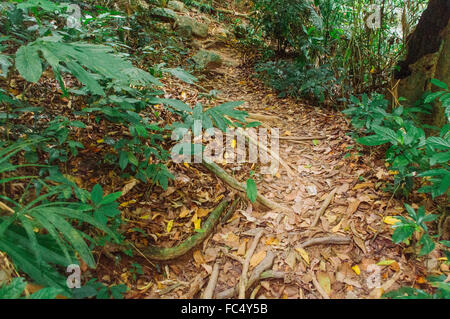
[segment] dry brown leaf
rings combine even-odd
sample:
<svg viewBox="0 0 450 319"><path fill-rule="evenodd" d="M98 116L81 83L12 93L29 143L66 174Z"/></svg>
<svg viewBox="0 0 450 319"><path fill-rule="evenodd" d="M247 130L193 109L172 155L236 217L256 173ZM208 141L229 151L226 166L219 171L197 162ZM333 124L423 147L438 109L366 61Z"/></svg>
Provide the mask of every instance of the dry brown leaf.
<svg viewBox="0 0 450 319"><path fill-rule="evenodd" d="M129 191L135 187L139 181L136 179L132 178L129 182L125 184L125 185L122 189L122 196L126 195Z"/></svg>
<svg viewBox="0 0 450 319"><path fill-rule="evenodd" d="M205 263L205 260L203 256L201 251L199 250L195 250L193 254L193 257L196 263L200 265Z"/></svg>
<svg viewBox="0 0 450 319"><path fill-rule="evenodd" d="M265 257L266 255L266 251L262 250L252 256L250 260L250 266L253 267L257 266Z"/></svg>

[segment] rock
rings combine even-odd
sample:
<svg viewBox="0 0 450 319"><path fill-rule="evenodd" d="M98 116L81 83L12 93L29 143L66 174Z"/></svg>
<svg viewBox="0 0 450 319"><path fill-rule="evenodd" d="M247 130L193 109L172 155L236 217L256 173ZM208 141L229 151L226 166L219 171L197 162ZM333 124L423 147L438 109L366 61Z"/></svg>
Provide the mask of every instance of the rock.
<svg viewBox="0 0 450 319"><path fill-rule="evenodd" d="M193 58L194 61L199 68L205 71L209 71L219 67L222 65L222 58L217 54L211 51L204 50L200 50Z"/></svg>
<svg viewBox="0 0 450 319"><path fill-rule="evenodd" d="M181 26L178 26L176 30L179 35L184 38L191 39L193 34L193 31L191 26L189 25L185 25Z"/></svg>
<svg viewBox="0 0 450 319"><path fill-rule="evenodd" d="M153 8L151 12L151 15L159 18L164 21L171 22L175 22L177 18L177 15L173 10L165 8L155 7L157 8Z"/></svg>
<svg viewBox="0 0 450 319"><path fill-rule="evenodd" d="M168 8L178 12L184 12L185 10L185 8L184 3L183 3L179 1L174 0L170 0L167 5Z"/></svg>
<svg viewBox="0 0 450 319"><path fill-rule="evenodd" d="M184 28L188 26L190 26L192 30L192 34L196 36L204 38L208 36L209 25L207 24L201 23L190 17L184 16L178 16L176 19L175 25L175 29Z"/></svg>

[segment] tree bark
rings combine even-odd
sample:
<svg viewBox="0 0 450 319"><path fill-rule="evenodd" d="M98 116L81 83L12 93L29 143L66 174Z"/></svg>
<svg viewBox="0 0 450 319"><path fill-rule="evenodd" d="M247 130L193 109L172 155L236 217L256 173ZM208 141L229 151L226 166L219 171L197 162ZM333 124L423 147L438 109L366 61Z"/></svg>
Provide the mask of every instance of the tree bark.
<svg viewBox="0 0 450 319"><path fill-rule="evenodd" d="M398 62L398 69L394 74L394 84L398 83L394 96L407 98L406 106L412 106L427 91L433 91L438 89L430 84L430 80L434 78L438 79L450 85L450 27L449 23L450 13L450 0L430 0L427 8L423 13L415 30L407 39L407 53L404 59ZM445 119L442 107L436 103L433 107L433 114L423 119L425 123L434 125L441 126L445 123Z"/></svg>

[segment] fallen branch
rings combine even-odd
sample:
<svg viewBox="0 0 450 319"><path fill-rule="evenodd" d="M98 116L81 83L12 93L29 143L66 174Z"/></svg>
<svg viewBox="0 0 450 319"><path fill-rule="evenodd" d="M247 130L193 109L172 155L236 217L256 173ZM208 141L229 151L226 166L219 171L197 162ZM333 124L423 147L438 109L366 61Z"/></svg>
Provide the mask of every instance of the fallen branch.
<svg viewBox="0 0 450 319"><path fill-rule="evenodd" d="M337 191L337 188L335 188L327 197L321 207L317 212L315 216L315 218L311 226L311 227L315 227L317 224L321 215L322 215L329 205L334 197Z"/></svg>
<svg viewBox="0 0 450 319"><path fill-rule="evenodd" d="M249 111L248 116L248 118L263 121L278 121L280 120L278 116L264 115L265 114L251 113Z"/></svg>
<svg viewBox="0 0 450 319"><path fill-rule="evenodd" d="M213 268L210 279L206 288L202 296L202 299L212 299L217 282L219 273L219 266L218 262L216 262L213 267Z"/></svg>
<svg viewBox="0 0 450 319"><path fill-rule="evenodd" d="M168 248L164 248L152 246L148 247L143 253L144 253L146 257L152 260L165 261L177 258L183 255L196 246L209 236L212 231L219 221L221 215L227 206L229 201L225 198L211 213L206 221L203 226L202 231L192 236L177 246Z"/></svg>
<svg viewBox="0 0 450 319"><path fill-rule="evenodd" d="M279 137L280 140L298 141L303 141L316 140L320 140L327 139L327 136L309 136L295 137L287 136L285 137Z"/></svg>
<svg viewBox="0 0 450 319"><path fill-rule="evenodd" d="M326 244L349 244L351 241L351 239L347 237L337 236L330 236L326 237L316 238L310 239L308 240L299 245L299 247L304 248L315 245Z"/></svg>
<svg viewBox="0 0 450 319"><path fill-rule="evenodd" d="M234 15L239 17L248 18L249 18L249 15L247 14L240 13L233 11L225 9L215 8L214 10L217 12L228 14Z"/></svg>
<svg viewBox="0 0 450 319"><path fill-rule="evenodd" d="M204 159L203 164L207 169L216 175L233 188L242 192L246 192L246 186L235 179L231 176L224 170L216 164L214 162L208 161ZM260 203L265 206L273 210L285 212L292 212L292 210L279 204L268 199L258 193L256 199Z"/></svg>

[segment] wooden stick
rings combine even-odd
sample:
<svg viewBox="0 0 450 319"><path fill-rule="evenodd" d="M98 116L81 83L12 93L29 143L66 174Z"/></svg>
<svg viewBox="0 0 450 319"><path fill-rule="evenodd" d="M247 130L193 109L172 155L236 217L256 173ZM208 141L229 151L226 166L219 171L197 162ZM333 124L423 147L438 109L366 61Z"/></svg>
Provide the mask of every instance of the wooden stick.
<svg viewBox="0 0 450 319"><path fill-rule="evenodd" d="M255 113L248 112L248 117L252 119L263 121L278 121L281 119L277 116L267 115Z"/></svg>
<svg viewBox="0 0 450 319"><path fill-rule="evenodd" d="M213 267L213 268L210 279L206 288L203 294L202 299L212 299L217 282L218 277L219 273L219 266L218 262L216 262Z"/></svg>
<svg viewBox="0 0 450 319"><path fill-rule="evenodd" d="M245 299L245 293L248 281L247 274L249 268L250 262L250 260L260 240L264 233L264 231L262 228L256 235L248 251L247 252L239 284L239 299Z"/></svg>
<svg viewBox="0 0 450 319"><path fill-rule="evenodd" d="M335 188L327 197L321 207L317 212L315 216L315 218L311 226L311 227L315 227L317 224L321 215L322 215L329 205L334 197L337 191L337 188Z"/></svg>
<svg viewBox="0 0 450 319"><path fill-rule="evenodd" d="M279 137L280 140L298 141L318 140L321 140L329 138L326 136L310 136L294 137L288 136L286 137Z"/></svg>

